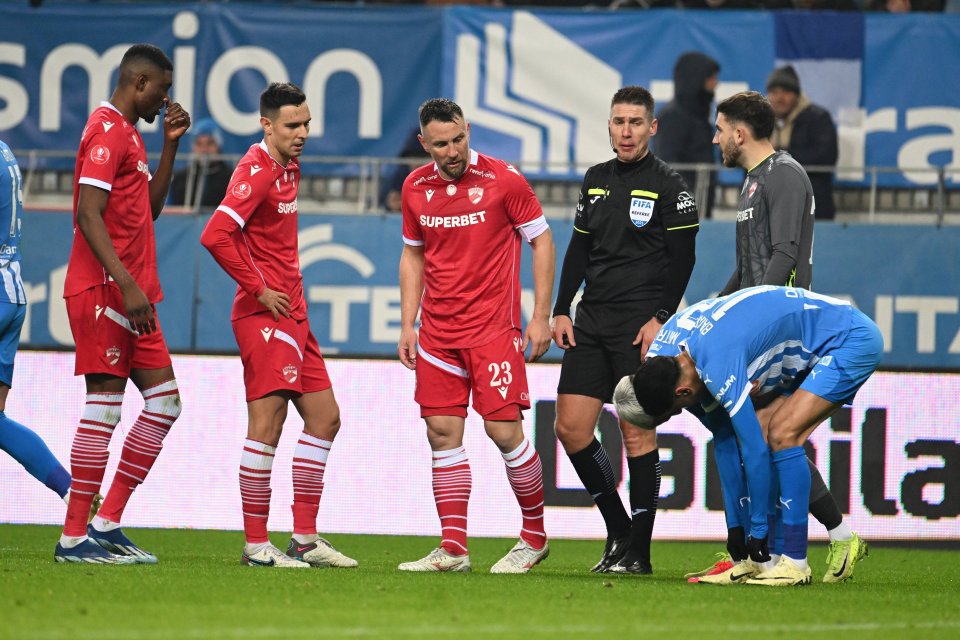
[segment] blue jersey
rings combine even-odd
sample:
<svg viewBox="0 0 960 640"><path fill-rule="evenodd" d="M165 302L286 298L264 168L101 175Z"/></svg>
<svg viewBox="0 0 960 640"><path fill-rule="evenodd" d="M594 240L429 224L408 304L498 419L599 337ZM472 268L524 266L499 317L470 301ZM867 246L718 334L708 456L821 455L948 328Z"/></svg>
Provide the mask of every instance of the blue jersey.
<svg viewBox="0 0 960 640"><path fill-rule="evenodd" d="M751 504L751 536L760 537L766 534L766 503L769 492L769 452L751 401L751 395L792 392L812 368L845 340L855 314L850 303L801 289L766 285L743 289L728 296L701 301L673 316L663 327L650 347L647 356L676 356L683 350L689 354L707 391L729 416L741 450Z"/></svg>
<svg viewBox="0 0 960 640"><path fill-rule="evenodd" d="M4 302L22 305L26 303L20 268L20 245L23 203L22 194L22 178L17 161L10 149L4 142L0 141L0 277L2 281L0 288L0 302Z"/></svg>

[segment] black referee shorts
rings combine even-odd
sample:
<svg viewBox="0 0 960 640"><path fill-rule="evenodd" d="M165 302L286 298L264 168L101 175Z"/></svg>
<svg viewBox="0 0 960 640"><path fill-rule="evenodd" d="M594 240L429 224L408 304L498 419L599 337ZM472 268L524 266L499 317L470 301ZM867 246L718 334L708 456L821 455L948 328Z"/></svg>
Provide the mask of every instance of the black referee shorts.
<svg viewBox="0 0 960 640"><path fill-rule="evenodd" d="M650 308L636 309L612 309L607 306L585 308L582 303L577 310L574 334L576 346L564 351L557 394L574 394L598 398L607 403L612 402L613 389L623 376L633 374L640 365L640 347L632 344L641 327L653 316L654 310Z"/></svg>

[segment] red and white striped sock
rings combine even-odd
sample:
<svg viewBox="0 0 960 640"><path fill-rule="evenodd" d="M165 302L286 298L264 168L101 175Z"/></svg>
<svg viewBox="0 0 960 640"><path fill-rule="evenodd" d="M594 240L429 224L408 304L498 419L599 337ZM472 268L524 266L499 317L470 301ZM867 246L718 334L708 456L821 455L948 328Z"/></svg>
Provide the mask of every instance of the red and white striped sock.
<svg viewBox="0 0 960 640"><path fill-rule="evenodd" d="M295 449L292 467L293 493L293 535L308 536L317 534L316 521L324 484L324 477L326 462L333 442L318 438L303 431Z"/></svg>
<svg viewBox="0 0 960 640"><path fill-rule="evenodd" d="M113 523L119 523L125 508L134 491L145 479L160 453L165 438L181 410L181 403L176 380L170 380L142 391L145 402L144 409L125 438L120 461L110 489L98 514L102 518Z"/></svg>
<svg viewBox="0 0 960 640"><path fill-rule="evenodd" d="M432 467L433 489L438 513L441 522L442 536L441 547L453 555L467 554L467 512L472 483L471 471L465 448L461 447L444 451L434 451L432 455Z"/></svg>
<svg viewBox="0 0 960 640"><path fill-rule="evenodd" d="M544 528L544 494L541 459L529 439L524 438L523 442L513 451L502 454L505 462L507 475L520 507L522 516L522 527L519 537L536 549L542 549L547 540Z"/></svg>
<svg viewBox="0 0 960 640"><path fill-rule="evenodd" d="M245 442L242 455L239 475L245 535L248 544L268 543L267 526L270 506L271 490L270 486L272 467L276 448L248 438Z"/></svg>
<svg viewBox="0 0 960 640"><path fill-rule="evenodd" d="M80 422L71 447L71 471L72 477L70 495L64 526L64 536L83 539L86 535L86 527L93 498L100 489L109 455L108 446L114 430L120 420L123 395L122 393L88 393Z"/></svg>

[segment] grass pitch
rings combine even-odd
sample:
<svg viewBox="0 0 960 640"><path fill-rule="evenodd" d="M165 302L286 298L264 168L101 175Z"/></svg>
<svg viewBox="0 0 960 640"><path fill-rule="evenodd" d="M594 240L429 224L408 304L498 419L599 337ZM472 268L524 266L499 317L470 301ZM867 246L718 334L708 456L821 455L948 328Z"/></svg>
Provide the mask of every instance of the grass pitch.
<svg viewBox="0 0 960 640"><path fill-rule="evenodd" d="M272 570L240 566L242 535L236 532L180 530L135 530L131 537L161 558L158 566L94 566L54 564L52 554L59 532L57 527L0 525L0 638L20 639L109 640L316 638L577 638L708 637L807 638L960 638L960 553L876 547L857 569L856 581L837 585L821 584L826 547L811 547L815 584L803 588L719 587L687 584L682 573L706 567L721 544L655 542L653 576L608 576L588 573L603 549L600 541L552 541L550 558L527 576L495 576L486 571L511 546L513 540L471 539L474 574L400 574L395 565L425 555L437 542L429 538L331 535L335 546L361 561L359 569ZM287 538L274 534L273 543L285 549Z"/></svg>

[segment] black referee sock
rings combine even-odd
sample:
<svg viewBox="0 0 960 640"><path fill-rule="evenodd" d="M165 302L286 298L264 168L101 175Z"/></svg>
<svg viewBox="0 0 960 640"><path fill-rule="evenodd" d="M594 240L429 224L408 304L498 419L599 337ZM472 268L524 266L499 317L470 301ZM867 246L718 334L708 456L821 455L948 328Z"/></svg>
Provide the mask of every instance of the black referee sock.
<svg viewBox="0 0 960 640"><path fill-rule="evenodd" d="M640 554L641 558L650 561L650 547L661 482L661 468L658 448L648 453L637 457L628 457L627 461L630 475L630 500L632 516L631 548Z"/></svg>
<svg viewBox="0 0 960 640"><path fill-rule="evenodd" d="M809 511L829 532L842 524L843 517L835 500L826 485L819 470L808 457L811 479L811 490L809 500Z"/></svg>
<svg viewBox="0 0 960 640"><path fill-rule="evenodd" d="M591 494L605 522L609 539L625 537L630 532L631 522L618 494L615 477L609 458L598 440L594 438L586 448L568 456L586 490Z"/></svg>

